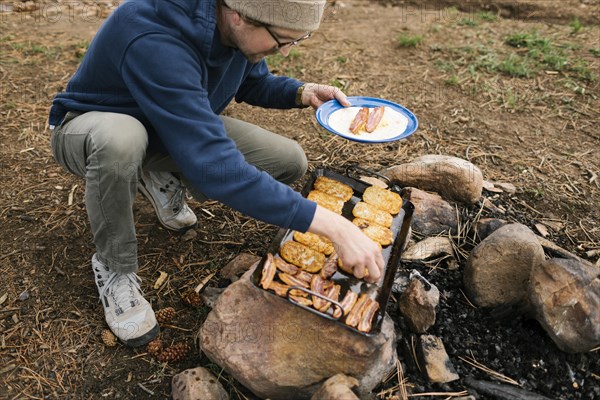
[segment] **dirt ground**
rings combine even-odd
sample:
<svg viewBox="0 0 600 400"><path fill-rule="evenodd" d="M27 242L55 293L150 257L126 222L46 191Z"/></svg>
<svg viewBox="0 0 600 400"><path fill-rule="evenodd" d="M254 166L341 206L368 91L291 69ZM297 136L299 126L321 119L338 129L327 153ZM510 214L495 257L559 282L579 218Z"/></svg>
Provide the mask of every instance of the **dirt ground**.
<svg viewBox="0 0 600 400"><path fill-rule="evenodd" d="M518 187L514 195L483 193L504 210L483 213L530 225L542 223L549 227L548 239L595 264L598 257L585 254L600 248L600 76L599 0L496 2L427 1L423 2L345 0L330 6L322 29L285 59L273 56L269 61L273 71L307 81L334 84L351 94L380 97L402 104L414 112L421 123L417 132L405 141L366 146L331 135L319 126L310 110L267 111L233 103L225 112L297 140L305 149L312 169L320 167L339 169L348 162L377 170L426 154L445 154L468 159L482 169L486 180L508 182ZM263 255L277 228L253 220L215 202L189 202L201 221L192 240L160 228L150 204L140 197L135 205L142 286L155 308L174 307L178 315L160 334L165 343L187 342L194 348L183 361L161 364L142 348L106 347L100 336L106 326L89 265L94 249L83 202L84 181L63 171L51 157L46 119L53 94L63 89L112 3L0 3L0 167L2 178L0 206L0 399L26 399L169 398L172 375L198 365L211 369L235 400L256 398L198 352L195 334L210 309L189 307L180 296L243 251ZM419 266L445 293L440 309L441 320L433 332L445 338L448 353L461 376L490 377L463 360L471 354L481 363L519 381L524 388L558 399L600 399L600 360L598 350L582 355L562 354L536 323L521 318L503 323L483 318L485 311L470 308L460 293L462 258L458 270ZM462 380L443 387L428 384L416 370L407 370L406 380L411 392L459 392L465 389ZM395 376L378 389L377 399L390 399L399 382ZM161 270L169 274L168 282L156 291L152 287ZM214 277L207 286L222 287L229 283ZM479 206L464 210L464 216L478 212ZM392 301L388 310L397 319L396 306ZM449 394L415 398L447 398Z"/></svg>

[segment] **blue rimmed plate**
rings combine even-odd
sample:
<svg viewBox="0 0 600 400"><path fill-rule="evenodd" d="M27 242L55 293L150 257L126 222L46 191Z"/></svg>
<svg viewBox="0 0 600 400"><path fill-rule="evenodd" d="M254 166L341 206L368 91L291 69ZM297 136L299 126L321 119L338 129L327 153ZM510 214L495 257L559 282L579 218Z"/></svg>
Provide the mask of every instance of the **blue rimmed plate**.
<svg viewBox="0 0 600 400"><path fill-rule="evenodd" d="M386 100L370 97L352 96L347 98L352 106L350 107L344 107L336 100L332 100L325 103L317 109L316 114L317 121L326 129L335 134L353 141L367 143L380 143L394 141L406 138L415 132L418 126L418 121L413 113L401 105ZM360 108L365 107L371 108L385 106L384 115L376 130L371 133L362 131L357 134L350 132L349 127L356 114Z"/></svg>

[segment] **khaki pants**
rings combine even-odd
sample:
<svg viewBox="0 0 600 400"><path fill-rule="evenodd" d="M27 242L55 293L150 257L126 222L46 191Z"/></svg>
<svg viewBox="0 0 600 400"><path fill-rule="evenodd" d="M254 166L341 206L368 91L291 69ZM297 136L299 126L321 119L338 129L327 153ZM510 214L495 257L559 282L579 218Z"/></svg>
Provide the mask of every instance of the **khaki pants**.
<svg viewBox="0 0 600 400"><path fill-rule="evenodd" d="M177 165L169 155L149 152L147 132L143 125L133 117L124 114L101 112L88 112L83 114L68 113L62 124L53 130L51 143L54 158L68 171L86 179L85 201L98 257L110 270L123 273L135 272L137 268L137 245L133 212L132 208L142 170L179 172ZM233 139L248 163L271 174L276 179L288 185L303 176L307 168L307 160L302 148L295 142L251 124L228 117L222 117L228 136ZM200 202L208 199L202 193L202 188L194 188L187 184L193 196Z"/></svg>

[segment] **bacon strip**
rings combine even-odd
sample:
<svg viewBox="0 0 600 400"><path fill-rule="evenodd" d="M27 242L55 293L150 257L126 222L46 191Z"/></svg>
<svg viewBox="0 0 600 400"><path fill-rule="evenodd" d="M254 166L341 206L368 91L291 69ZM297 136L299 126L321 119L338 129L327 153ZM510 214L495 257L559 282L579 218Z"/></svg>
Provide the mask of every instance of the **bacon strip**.
<svg viewBox="0 0 600 400"><path fill-rule="evenodd" d="M368 118L368 120L365 125L365 129L368 133L372 133L377 127L381 121L382 118L385 110L385 106L379 106L381 107L374 108L370 114Z"/></svg>
<svg viewBox="0 0 600 400"><path fill-rule="evenodd" d="M294 276L295 278L300 280L304 282L308 285L310 285L311 282L313 277L313 274L310 273L303 270L301 270L296 274Z"/></svg>
<svg viewBox="0 0 600 400"><path fill-rule="evenodd" d="M365 107L364 107L359 110L357 114L351 123L349 129L352 133L357 134L364 127L368 120L369 116L369 108Z"/></svg>
<svg viewBox="0 0 600 400"><path fill-rule="evenodd" d="M309 284L304 281L297 278L288 274L281 272L278 275L279 279L286 284L290 286L297 286L307 288L311 287L309 285Z"/></svg>
<svg viewBox="0 0 600 400"><path fill-rule="evenodd" d="M283 272L292 275L296 275L300 269L296 266L288 263L284 261L284 260L278 257L274 259L275 261L276 268Z"/></svg>
<svg viewBox="0 0 600 400"><path fill-rule="evenodd" d="M318 274L315 274L311 281L311 291L317 294L324 296L326 295L325 282ZM313 306L318 310L324 307L328 302L316 296L312 296L313 298Z"/></svg>
<svg viewBox="0 0 600 400"><path fill-rule="evenodd" d="M345 323L351 327L355 327L359 324L361 315L362 315L364 308L367 303L368 298L366 294L362 294L351 310L346 319Z"/></svg>
<svg viewBox="0 0 600 400"><path fill-rule="evenodd" d="M313 304L311 300L305 297L295 296L290 294L289 298L298 303L304 306L309 307Z"/></svg>
<svg viewBox="0 0 600 400"><path fill-rule="evenodd" d="M365 333L370 331L371 329L372 320L375 314L379 308L379 303L369 298L368 298L360 319L358 326L358 330Z"/></svg>
<svg viewBox="0 0 600 400"><path fill-rule="evenodd" d="M328 258L320 272L320 276L324 279L328 279L332 277L337 271L337 262L338 258L337 254L334 253Z"/></svg>
<svg viewBox="0 0 600 400"><path fill-rule="evenodd" d="M278 296L283 297L287 297L287 292L289 288L289 286L280 283L275 281L273 281L270 286L269 289L273 290Z"/></svg>
<svg viewBox="0 0 600 400"><path fill-rule="evenodd" d="M273 255L269 253L265 262L263 266L262 275L260 282L260 284L264 289L268 290L272 283L275 275L276 269L275 265L273 261Z"/></svg>
<svg viewBox="0 0 600 400"><path fill-rule="evenodd" d="M344 298L340 304L342 307L342 311L336 306L333 315L334 318L339 318L343 315L344 316L348 315L358 298L358 294L352 291L353 290L348 290Z"/></svg>
<svg viewBox="0 0 600 400"><path fill-rule="evenodd" d="M326 298L333 300L337 302L339 298L340 289L341 289L340 285L332 285L327 291L325 295ZM325 301L324 301L322 306L320 308L316 308L320 311L324 313L328 311L331 305L331 302Z"/></svg>

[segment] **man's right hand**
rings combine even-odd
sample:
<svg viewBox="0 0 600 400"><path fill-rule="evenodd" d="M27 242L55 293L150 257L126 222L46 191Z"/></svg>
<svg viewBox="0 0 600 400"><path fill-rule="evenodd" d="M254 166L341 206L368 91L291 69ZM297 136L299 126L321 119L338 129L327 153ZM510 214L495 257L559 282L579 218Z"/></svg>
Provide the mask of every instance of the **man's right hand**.
<svg viewBox="0 0 600 400"><path fill-rule="evenodd" d="M322 207L318 205L313 220L308 230L309 232L328 237L333 243L334 247L344 266L352 270L355 276L362 279L368 270L369 275L364 279L370 282L376 282L380 279L384 266L384 261L381 252L380 246L369 238L355 225L344 217Z"/></svg>

